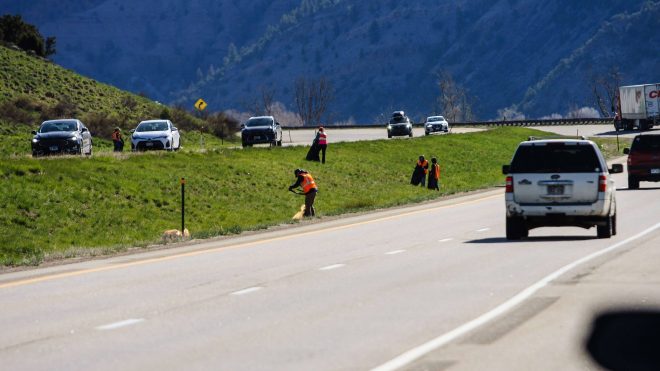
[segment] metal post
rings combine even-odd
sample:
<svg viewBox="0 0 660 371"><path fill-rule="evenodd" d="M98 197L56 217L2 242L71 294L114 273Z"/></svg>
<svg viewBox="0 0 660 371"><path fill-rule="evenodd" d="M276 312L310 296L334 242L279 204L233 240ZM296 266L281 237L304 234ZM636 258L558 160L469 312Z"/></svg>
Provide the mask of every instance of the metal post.
<svg viewBox="0 0 660 371"><path fill-rule="evenodd" d="M180 179L181 189L181 231L182 235L183 235L185 228L185 185L186 181L183 177Z"/></svg>

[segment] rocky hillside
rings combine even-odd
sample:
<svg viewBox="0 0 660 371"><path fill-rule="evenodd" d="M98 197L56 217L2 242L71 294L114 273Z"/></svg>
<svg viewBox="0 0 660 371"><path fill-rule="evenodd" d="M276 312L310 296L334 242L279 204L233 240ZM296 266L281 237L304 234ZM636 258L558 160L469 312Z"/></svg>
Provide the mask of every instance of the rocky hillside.
<svg viewBox="0 0 660 371"><path fill-rule="evenodd" d="M46 34L58 37L56 61L79 72L162 101L190 104L202 96L215 109L243 108L245 102L257 96L262 85L274 88L275 98L293 109L293 87L296 77L326 77L336 89L330 119L343 120L353 117L358 122L375 122L381 113L403 108L417 120L435 110L437 72L447 70L470 92L477 117L484 119L496 118L500 109L511 106L529 117L538 117L555 113L565 114L571 107L591 105L587 83L589 75L618 65L626 84L656 81L660 63L655 51L660 50L660 42L656 30L660 16L660 0L586 0L577 2L569 0L439 0L402 1L310 0L189 2L184 0L144 1L115 0L61 1L36 0L0 5L2 11L20 12Z"/></svg>

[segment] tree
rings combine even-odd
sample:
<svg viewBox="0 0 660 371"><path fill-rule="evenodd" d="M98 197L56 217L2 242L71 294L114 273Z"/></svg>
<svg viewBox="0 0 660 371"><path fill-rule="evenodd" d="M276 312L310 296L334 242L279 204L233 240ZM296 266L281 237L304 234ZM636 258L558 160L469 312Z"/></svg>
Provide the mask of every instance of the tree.
<svg viewBox="0 0 660 371"><path fill-rule="evenodd" d="M259 116L264 115L269 116L273 116L273 110L275 102L274 99L275 92L273 88L269 86L262 86L258 88L259 92L259 95L248 101L244 105L245 109L252 114Z"/></svg>
<svg viewBox="0 0 660 371"><path fill-rule="evenodd" d="M324 76L318 79L314 79L302 77L298 77L295 82L294 89L294 97L298 115L303 126L311 126L320 124L324 115L327 111L330 103L334 97L334 90L330 82Z"/></svg>
<svg viewBox="0 0 660 371"><path fill-rule="evenodd" d="M55 53L55 37L50 37L45 40L35 26L24 22L20 15L5 15L0 18L0 41L16 44L20 48L27 51L33 51L37 56L46 57Z"/></svg>
<svg viewBox="0 0 660 371"><path fill-rule="evenodd" d="M447 71L442 71L437 74L437 82L440 93L438 99L438 103L440 110L447 120L451 122L470 121L474 120L474 116L472 108L471 98L468 94L465 88L456 83L451 74Z"/></svg>
<svg viewBox="0 0 660 371"><path fill-rule="evenodd" d="M611 66L609 69L603 72L590 72L589 77L588 84L591 91L593 101L600 113L601 117L608 118L612 116L616 110L618 93L618 87L621 86L622 76L619 70L618 66Z"/></svg>

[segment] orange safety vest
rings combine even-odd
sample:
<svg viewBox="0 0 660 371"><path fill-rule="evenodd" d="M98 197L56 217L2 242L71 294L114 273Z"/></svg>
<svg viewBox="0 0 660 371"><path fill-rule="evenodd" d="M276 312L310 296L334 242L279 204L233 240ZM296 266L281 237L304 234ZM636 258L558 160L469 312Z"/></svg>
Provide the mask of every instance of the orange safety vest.
<svg viewBox="0 0 660 371"><path fill-rule="evenodd" d="M302 176L303 176L303 180L301 184L304 193L307 193L313 189L317 189L316 183L310 173L303 173Z"/></svg>
<svg viewBox="0 0 660 371"><path fill-rule="evenodd" d="M115 141L120 141L121 139L121 133L118 131L114 131L112 134L112 140Z"/></svg>
<svg viewBox="0 0 660 371"><path fill-rule="evenodd" d="M424 174L426 174L428 173L428 169L425 167L428 165L428 161L426 160L425 160L422 162L418 160L417 165L423 168L424 172Z"/></svg>
<svg viewBox="0 0 660 371"><path fill-rule="evenodd" d="M320 132L319 135L319 145L326 145L327 143L327 136L324 132Z"/></svg>
<svg viewBox="0 0 660 371"><path fill-rule="evenodd" d="M438 165L437 163L433 165L433 174L435 179L438 180L440 176L440 170L439 163Z"/></svg>

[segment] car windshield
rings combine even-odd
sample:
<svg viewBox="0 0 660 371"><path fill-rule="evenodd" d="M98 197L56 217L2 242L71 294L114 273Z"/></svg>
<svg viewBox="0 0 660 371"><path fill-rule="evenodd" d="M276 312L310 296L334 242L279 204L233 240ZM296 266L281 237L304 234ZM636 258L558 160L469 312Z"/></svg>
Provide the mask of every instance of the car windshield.
<svg viewBox="0 0 660 371"><path fill-rule="evenodd" d="M660 135L641 135L634 138L632 146L630 151L640 151L660 153Z"/></svg>
<svg viewBox="0 0 660 371"><path fill-rule="evenodd" d="M441 116L437 116L433 117L429 117L427 121L430 122L435 122L442 121L445 119Z"/></svg>
<svg viewBox="0 0 660 371"><path fill-rule="evenodd" d="M602 172L598 157L591 145L564 145L562 142L557 144L541 145L523 145L518 148L511 163L510 170L511 173L579 173Z"/></svg>
<svg viewBox="0 0 660 371"><path fill-rule="evenodd" d="M248 120L245 125L247 127L256 127L269 126L272 124L272 120L269 118L254 118Z"/></svg>
<svg viewBox="0 0 660 371"><path fill-rule="evenodd" d="M395 116L391 118L390 123L390 124L407 123L407 117L401 116Z"/></svg>
<svg viewBox="0 0 660 371"><path fill-rule="evenodd" d="M148 122L140 123L136 129L136 132L147 132L160 131L164 131L168 130L168 126L167 122L163 121L159 121L161 122Z"/></svg>
<svg viewBox="0 0 660 371"><path fill-rule="evenodd" d="M77 124L74 122L49 122L43 124L40 128L39 132L43 133L54 132L71 132L77 130Z"/></svg>

